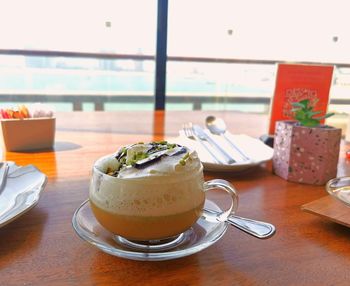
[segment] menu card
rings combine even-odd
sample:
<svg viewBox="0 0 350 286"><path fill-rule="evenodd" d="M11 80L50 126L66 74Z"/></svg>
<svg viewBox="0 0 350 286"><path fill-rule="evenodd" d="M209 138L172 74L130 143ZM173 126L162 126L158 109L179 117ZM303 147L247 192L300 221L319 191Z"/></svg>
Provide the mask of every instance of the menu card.
<svg viewBox="0 0 350 286"><path fill-rule="evenodd" d="M275 89L271 106L270 117L269 134L273 136L275 129L275 122L281 120L292 120L292 103L305 99L310 99L311 104L315 106L314 111L321 111L321 114L326 114L329 101L329 93L332 80L333 70L333 66L317 65L287 64L279 64L277 70ZM320 122L324 124L324 120Z"/></svg>

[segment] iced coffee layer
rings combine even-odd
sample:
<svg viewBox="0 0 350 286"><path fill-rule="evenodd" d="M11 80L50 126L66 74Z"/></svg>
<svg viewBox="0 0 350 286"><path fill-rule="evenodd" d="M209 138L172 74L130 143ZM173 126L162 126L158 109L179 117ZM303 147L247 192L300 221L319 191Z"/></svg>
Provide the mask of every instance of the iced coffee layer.
<svg viewBox="0 0 350 286"><path fill-rule="evenodd" d="M143 240L167 238L181 233L191 227L195 223L202 213L203 205L202 204L191 210L182 213L162 216L137 216L123 215L105 212L91 202L90 203L91 207L94 214L98 221L107 229L111 232L133 240Z"/></svg>

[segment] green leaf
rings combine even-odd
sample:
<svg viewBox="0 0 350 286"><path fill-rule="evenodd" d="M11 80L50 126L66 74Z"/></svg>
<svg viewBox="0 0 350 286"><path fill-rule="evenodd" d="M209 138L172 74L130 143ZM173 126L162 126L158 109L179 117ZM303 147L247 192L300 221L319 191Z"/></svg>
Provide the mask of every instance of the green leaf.
<svg viewBox="0 0 350 286"><path fill-rule="evenodd" d="M302 100L298 102L305 108L307 108L309 106L310 100L308 99L304 99L306 100Z"/></svg>
<svg viewBox="0 0 350 286"><path fill-rule="evenodd" d="M302 104L298 102L294 102L293 101L292 106L297 107L305 108L306 107Z"/></svg>
<svg viewBox="0 0 350 286"><path fill-rule="evenodd" d="M299 121L305 120L306 119L305 114L302 110L298 110L300 111L295 112L295 114L294 118Z"/></svg>
<svg viewBox="0 0 350 286"><path fill-rule="evenodd" d="M295 107L290 110L295 114L293 114L293 118L298 121L299 121L301 125L306 126L313 127L319 125L321 119L325 119L335 114L333 113L329 113L323 116L315 117L315 115L317 115L321 113L321 111L313 111L314 107L314 105L311 105L311 101L309 99L305 99L298 102L293 102L291 106ZM315 105L316 104L318 100L317 98L312 101Z"/></svg>
<svg viewBox="0 0 350 286"><path fill-rule="evenodd" d="M323 117L326 118L330 117L336 114L334 113L328 113Z"/></svg>
<svg viewBox="0 0 350 286"><path fill-rule="evenodd" d="M307 111L306 114L309 118L312 118L313 116L321 113L321 111L317 111L315 112L311 111Z"/></svg>
<svg viewBox="0 0 350 286"><path fill-rule="evenodd" d="M307 119L300 121L300 122L302 126L310 127L314 127L319 125L319 120L315 119Z"/></svg>
<svg viewBox="0 0 350 286"><path fill-rule="evenodd" d="M318 117L316 117L314 118L319 120L328 118L336 114L334 113L327 113L326 115Z"/></svg>

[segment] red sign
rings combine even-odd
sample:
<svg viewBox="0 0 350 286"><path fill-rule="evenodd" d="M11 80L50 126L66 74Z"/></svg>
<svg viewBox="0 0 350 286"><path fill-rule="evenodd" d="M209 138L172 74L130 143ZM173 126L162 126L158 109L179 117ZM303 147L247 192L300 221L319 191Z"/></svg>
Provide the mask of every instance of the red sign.
<svg viewBox="0 0 350 286"><path fill-rule="evenodd" d="M292 103L305 99L309 99L311 104L315 106L314 111L320 111L323 116L327 111L329 100L329 93L332 81L333 70L333 66L310 65L292 64L279 64L278 66L276 78L275 90L271 106L269 132L270 136L274 134L276 121L283 120L292 120Z"/></svg>

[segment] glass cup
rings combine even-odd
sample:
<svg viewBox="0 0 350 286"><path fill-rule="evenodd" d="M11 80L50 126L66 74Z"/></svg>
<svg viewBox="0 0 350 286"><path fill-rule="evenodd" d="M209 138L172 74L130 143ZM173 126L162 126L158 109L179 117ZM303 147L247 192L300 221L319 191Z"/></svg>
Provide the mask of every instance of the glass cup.
<svg viewBox="0 0 350 286"><path fill-rule="evenodd" d="M216 179L204 182L202 165L198 171L180 177L168 176L133 178L118 178L104 173L98 168L100 158L93 167L89 195L90 205L94 215L99 223L105 228L118 237L119 242L130 245L160 245L178 241L182 234L192 226L203 215L207 221L226 221L228 217L236 211L238 204L238 196L233 186L225 180ZM203 211L207 192L214 189L221 189L227 192L232 200L228 209L220 212L209 212Z"/></svg>

